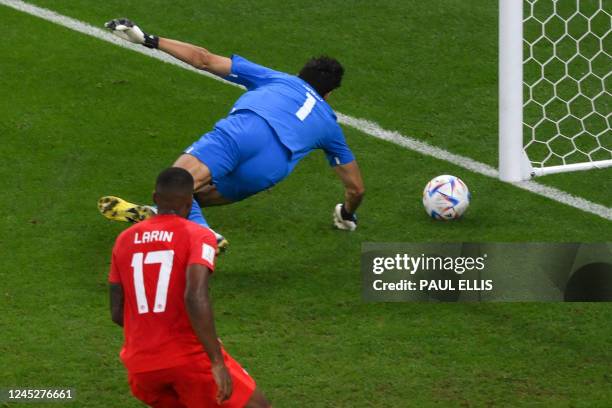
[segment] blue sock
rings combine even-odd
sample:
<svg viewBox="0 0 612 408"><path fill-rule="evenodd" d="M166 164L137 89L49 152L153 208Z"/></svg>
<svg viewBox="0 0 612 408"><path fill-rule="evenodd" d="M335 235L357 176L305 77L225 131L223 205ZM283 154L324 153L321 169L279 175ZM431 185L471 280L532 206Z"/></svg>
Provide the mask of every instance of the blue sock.
<svg viewBox="0 0 612 408"><path fill-rule="evenodd" d="M188 217L189 220L205 227L209 227L208 223L207 222L202 213L201 208L197 201L194 198L192 201L192 207Z"/></svg>

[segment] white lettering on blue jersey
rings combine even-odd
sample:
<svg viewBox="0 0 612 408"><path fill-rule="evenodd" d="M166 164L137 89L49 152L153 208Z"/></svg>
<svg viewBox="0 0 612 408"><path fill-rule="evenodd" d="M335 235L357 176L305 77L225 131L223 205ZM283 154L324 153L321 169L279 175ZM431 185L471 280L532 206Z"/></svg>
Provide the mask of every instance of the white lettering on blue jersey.
<svg viewBox="0 0 612 408"><path fill-rule="evenodd" d="M296 116L303 122L306 118L312 111L316 103L316 99L314 97L310 92L306 92L306 99L304 103L299 109L296 113Z"/></svg>

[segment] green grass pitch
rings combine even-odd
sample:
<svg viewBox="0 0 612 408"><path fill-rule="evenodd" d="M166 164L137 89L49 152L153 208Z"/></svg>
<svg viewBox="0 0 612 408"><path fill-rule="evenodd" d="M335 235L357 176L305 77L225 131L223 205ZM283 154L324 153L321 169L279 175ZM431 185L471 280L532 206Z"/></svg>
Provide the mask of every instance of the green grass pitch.
<svg viewBox="0 0 612 408"><path fill-rule="evenodd" d="M313 153L280 185L239 204L205 210L210 223L230 239L231 250L221 258L213 283L217 328L229 352L246 367L276 407L538 406L605 407L612 399L611 305L601 304L363 304L360 298L359 254L362 241L609 241L612 237L609 221L345 128L346 135L360 162L367 188L358 231L349 234L331 229L331 210L343 193L320 153ZM124 225L110 223L97 214L96 198L109 193L147 203L156 174L228 111L240 90L0 6L0 124L3 189L0 220L0 387L74 386L79 407L135 407L118 354L123 334L109 319L106 280L112 243ZM496 162L497 94L496 1L450 1L324 2L202 2L44 1L33 2L98 26L110 18L128 16L153 33L199 43L220 54L236 53L283 71L296 72L308 56L325 53L338 57L348 69L345 83L331 98L332 107L495 166ZM421 189L430 178L442 173L458 174L470 187L474 200L464 219L454 223L435 222L426 217L420 202ZM550 176L540 181L607 206L612 205L612 170Z"/></svg>

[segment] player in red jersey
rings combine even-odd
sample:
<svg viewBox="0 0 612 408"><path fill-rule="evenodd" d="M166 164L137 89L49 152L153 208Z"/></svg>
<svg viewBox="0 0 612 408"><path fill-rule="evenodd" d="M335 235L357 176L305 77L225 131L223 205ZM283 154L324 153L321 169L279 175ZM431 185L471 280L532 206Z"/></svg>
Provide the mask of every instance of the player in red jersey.
<svg viewBox="0 0 612 408"><path fill-rule="evenodd" d="M217 337L208 292L208 279L214 269L216 245L215 235L208 229L187 220L192 204L193 177L186 170L174 167L163 171L157 179L154 200L158 207L158 215L131 227L120 234L113 249L110 276L111 319L124 329L125 341L120 356L127 369L130 388L136 397L152 407L235 407L264 408L270 406L249 375L222 347Z"/></svg>

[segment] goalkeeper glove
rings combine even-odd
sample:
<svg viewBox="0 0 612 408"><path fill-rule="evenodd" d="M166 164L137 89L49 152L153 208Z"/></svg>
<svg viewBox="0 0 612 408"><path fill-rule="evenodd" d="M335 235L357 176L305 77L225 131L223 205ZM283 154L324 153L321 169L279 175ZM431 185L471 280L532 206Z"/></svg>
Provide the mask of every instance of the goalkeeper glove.
<svg viewBox="0 0 612 408"><path fill-rule="evenodd" d="M333 216L333 220L335 227L342 230L353 231L357 228L357 217L355 213L351 213L347 212L343 204L337 204L334 210Z"/></svg>
<svg viewBox="0 0 612 408"><path fill-rule="evenodd" d="M159 37L145 33L136 25L131 21L125 18L121 18L115 19L105 23L105 27L109 29L113 34L123 39L134 43L143 45L149 48L158 48L159 44Z"/></svg>

